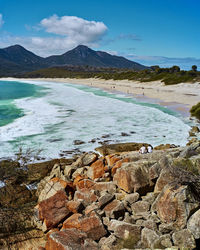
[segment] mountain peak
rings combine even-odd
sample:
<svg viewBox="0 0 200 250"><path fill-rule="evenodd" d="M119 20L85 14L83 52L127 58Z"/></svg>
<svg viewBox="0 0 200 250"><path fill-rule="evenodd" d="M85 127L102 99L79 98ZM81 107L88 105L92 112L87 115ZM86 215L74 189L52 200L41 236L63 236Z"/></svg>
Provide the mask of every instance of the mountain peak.
<svg viewBox="0 0 200 250"><path fill-rule="evenodd" d="M83 59L91 55L92 54L97 53L88 47L84 45L78 45L78 46L71 50L65 53L64 56L68 56L73 54L74 55L78 56L78 57Z"/></svg>
<svg viewBox="0 0 200 250"><path fill-rule="evenodd" d="M72 50L92 50L90 48L84 45L79 45Z"/></svg>
<svg viewBox="0 0 200 250"><path fill-rule="evenodd" d="M27 50L25 48L18 44L14 45L13 45L6 48L3 50Z"/></svg>

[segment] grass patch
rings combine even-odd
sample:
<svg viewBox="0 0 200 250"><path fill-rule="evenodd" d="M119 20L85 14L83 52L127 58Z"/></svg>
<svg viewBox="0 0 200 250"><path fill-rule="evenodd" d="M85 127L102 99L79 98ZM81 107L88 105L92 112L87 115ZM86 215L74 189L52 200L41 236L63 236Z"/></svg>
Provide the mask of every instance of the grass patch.
<svg viewBox="0 0 200 250"><path fill-rule="evenodd" d="M193 174L198 176L200 173L200 159L199 161L195 161L193 162L189 159L181 158L183 159L175 159L174 162L173 161L175 167L178 167Z"/></svg>
<svg viewBox="0 0 200 250"><path fill-rule="evenodd" d="M191 115L195 117L200 120L200 102L198 103L191 108L190 111Z"/></svg>

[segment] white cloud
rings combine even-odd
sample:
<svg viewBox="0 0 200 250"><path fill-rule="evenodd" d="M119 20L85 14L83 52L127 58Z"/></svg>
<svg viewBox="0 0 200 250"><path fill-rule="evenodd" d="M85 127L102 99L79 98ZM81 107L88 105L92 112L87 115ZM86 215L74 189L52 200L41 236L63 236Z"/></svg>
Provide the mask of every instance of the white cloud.
<svg viewBox="0 0 200 250"><path fill-rule="evenodd" d="M106 26L103 22L89 21L83 19L75 16L67 16L59 17L56 15L51 16L51 17L43 19L40 23L41 26L49 33L66 36L71 38L84 40L90 42L96 41L106 32L107 28Z"/></svg>
<svg viewBox="0 0 200 250"><path fill-rule="evenodd" d="M4 23L3 16L4 15L0 14L0 29L2 27Z"/></svg>
<svg viewBox="0 0 200 250"><path fill-rule="evenodd" d="M43 30L48 33L53 34L49 37L36 36L28 37L16 37L8 35L4 38L0 37L0 46L8 46L12 44L18 43L28 49L39 55L44 56L55 54L61 54L81 44L86 45L92 47L96 47L98 43L107 30L107 26L102 22L90 21L74 16L67 16L59 17L56 15L51 16L51 17L43 19L38 26L38 30Z"/></svg>
<svg viewBox="0 0 200 250"><path fill-rule="evenodd" d="M104 50L104 52L106 52L111 55L118 56L118 52L113 50Z"/></svg>

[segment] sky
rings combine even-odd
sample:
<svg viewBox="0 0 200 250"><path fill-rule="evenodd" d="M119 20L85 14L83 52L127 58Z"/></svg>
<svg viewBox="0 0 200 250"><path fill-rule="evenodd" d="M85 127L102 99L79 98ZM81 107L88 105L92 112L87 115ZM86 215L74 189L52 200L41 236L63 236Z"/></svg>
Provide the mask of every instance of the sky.
<svg viewBox="0 0 200 250"><path fill-rule="evenodd" d="M86 45L93 49L105 51L112 54L122 56L145 65L159 65L163 67L178 65L183 69L190 69L193 64L200 66L200 34L199 30L200 24L200 0L0 0L0 49L12 45L19 44L39 55L44 57L55 54L62 54L80 44Z"/></svg>

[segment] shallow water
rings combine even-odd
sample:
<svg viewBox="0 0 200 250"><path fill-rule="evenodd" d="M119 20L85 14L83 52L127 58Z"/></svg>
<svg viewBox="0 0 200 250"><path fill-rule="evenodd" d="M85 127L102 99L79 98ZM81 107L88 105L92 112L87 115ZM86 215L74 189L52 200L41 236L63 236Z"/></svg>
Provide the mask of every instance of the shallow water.
<svg viewBox="0 0 200 250"><path fill-rule="evenodd" d="M5 124L2 123L0 129L0 140L1 144L0 151L0 157L11 156L17 151L19 147L28 148L43 149L42 155L46 157L57 157L62 150L71 150L78 147L82 150L92 150L101 144L97 143L104 140L101 136L107 134L111 135L107 139L113 142L145 142L150 143L154 146L163 143L169 143L179 145L186 145L188 134L190 127L188 121L183 118L177 113L166 108L156 104L140 102L137 100L124 95L111 93L95 88L80 85L76 85L52 82L39 82L27 81L26 83L18 82L9 82L10 85L16 84L20 85L22 89L31 87L32 89L29 93L23 96L13 96L8 100L8 107L14 106L15 111L7 109L7 114L12 113L16 115ZM78 146L73 145L73 140L81 140L86 143ZM88 143L92 138L100 138L94 143ZM122 132L128 133L130 136L121 136ZM0 115L5 115L0 109ZM8 82L2 83L2 85L8 84Z"/></svg>
<svg viewBox="0 0 200 250"><path fill-rule="evenodd" d="M41 87L32 84L28 84L20 82L16 82L14 81L10 82L0 81L0 126L3 126L7 124L11 123L16 119L23 116L24 115L23 110L17 107L13 102L13 100L33 96L39 96L40 94Z"/></svg>

